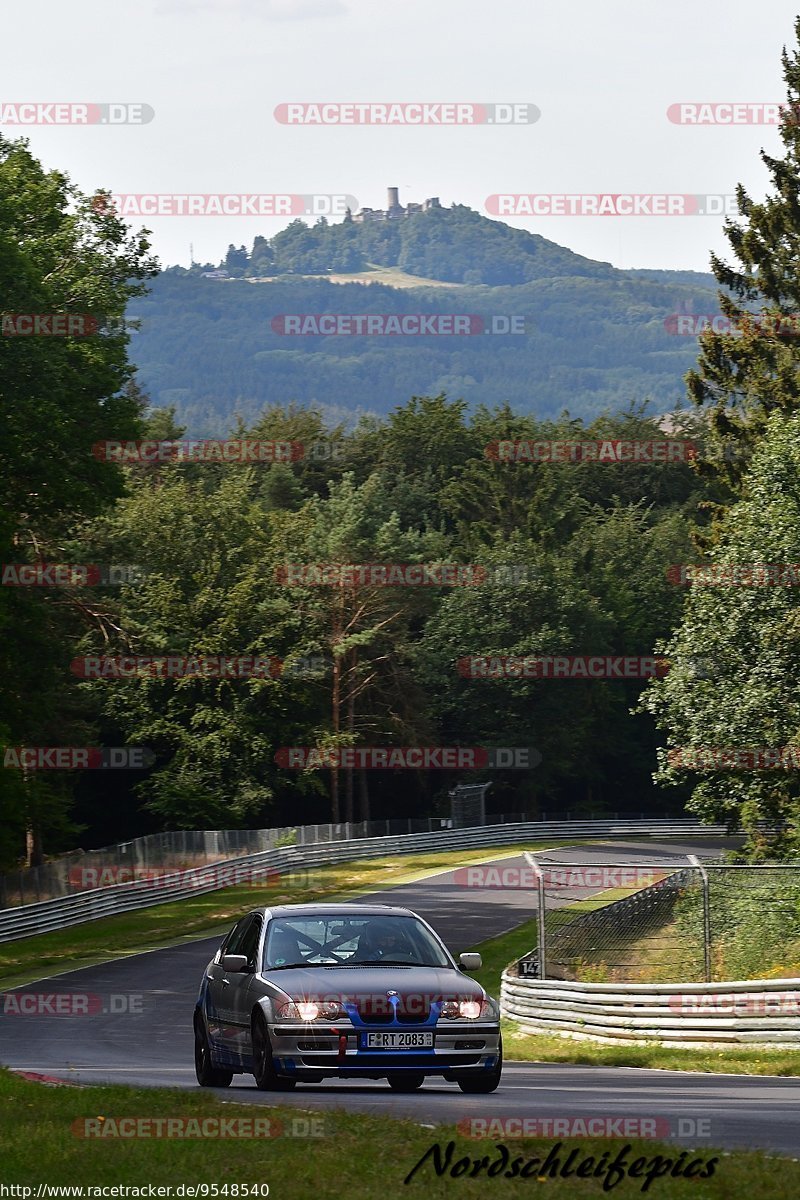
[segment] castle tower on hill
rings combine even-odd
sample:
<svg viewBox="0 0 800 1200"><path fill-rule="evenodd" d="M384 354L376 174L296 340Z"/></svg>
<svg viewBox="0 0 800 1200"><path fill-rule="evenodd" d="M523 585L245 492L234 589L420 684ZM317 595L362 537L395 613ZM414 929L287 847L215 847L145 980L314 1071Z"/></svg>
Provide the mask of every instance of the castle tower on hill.
<svg viewBox="0 0 800 1200"><path fill-rule="evenodd" d="M423 203L410 203L404 207L399 203L399 187L388 187L387 192L387 209L380 210L363 207L354 215L353 220L360 223L371 222L381 222L400 219L441 206L438 196L426 199Z"/></svg>

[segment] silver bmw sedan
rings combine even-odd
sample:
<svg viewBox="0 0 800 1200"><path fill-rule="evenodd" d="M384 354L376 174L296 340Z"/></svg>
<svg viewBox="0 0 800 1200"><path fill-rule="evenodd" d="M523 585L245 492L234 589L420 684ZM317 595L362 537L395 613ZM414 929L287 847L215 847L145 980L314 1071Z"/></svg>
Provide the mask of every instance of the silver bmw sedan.
<svg viewBox="0 0 800 1200"><path fill-rule="evenodd" d="M411 910L388 906L317 903L252 910L235 925L204 972L194 1013L196 1075L201 1086L227 1087L236 1073L252 1073L261 1090L291 1090L297 1082L317 1082L325 1078L386 1078L393 1089L407 1093L419 1088L427 1075L457 1082L465 1093L488 1093L497 1089L503 1066L498 1003L464 972L480 968L480 954L461 954L458 966L434 930Z"/></svg>

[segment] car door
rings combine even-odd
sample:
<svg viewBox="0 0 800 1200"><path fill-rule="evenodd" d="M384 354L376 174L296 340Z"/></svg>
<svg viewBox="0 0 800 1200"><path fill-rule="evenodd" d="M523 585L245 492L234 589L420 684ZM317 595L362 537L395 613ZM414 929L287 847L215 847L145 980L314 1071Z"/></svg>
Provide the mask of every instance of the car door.
<svg viewBox="0 0 800 1200"><path fill-rule="evenodd" d="M259 976L261 965L261 948L264 923L262 915L256 913L244 934L238 953L248 958L248 972L237 974L237 984L231 998L234 1008L234 1022L237 1032L235 1043L235 1052L238 1062L242 1065L248 1065L252 1050L251 1035L251 1014L254 1006L266 990Z"/></svg>
<svg viewBox="0 0 800 1200"><path fill-rule="evenodd" d="M220 963L224 954L243 954L242 946L256 914L248 914L233 929L221 948L216 961L209 967L207 986L207 1010L209 1034L212 1045L228 1062L231 1055L236 1055L239 1031L236 1024L236 994L242 980L245 984L249 975L225 971Z"/></svg>

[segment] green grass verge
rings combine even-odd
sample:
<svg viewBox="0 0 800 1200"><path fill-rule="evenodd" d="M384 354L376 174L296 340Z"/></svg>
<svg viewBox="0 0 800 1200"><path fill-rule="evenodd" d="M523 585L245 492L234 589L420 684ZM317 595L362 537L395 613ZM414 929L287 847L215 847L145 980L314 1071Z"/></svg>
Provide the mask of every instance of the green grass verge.
<svg viewBox="0 0 800 1200"><path fill-rule="evenodd" d="M501 1197L529 1194L519 1183L537 1186L537 1169L555 1144L554 1140L498 1138L522 1168L530 1159L540 1158L527 1179L485 1176L486 1167L499 1160L497 1142L472 1139L454 1127L426 1128L415 1122L338 1110L310 1114L298 1108L223 1102L205 1092L119 1087L45 1087L0 1070L0 1182L36 1189L36 1184L131 1187L170 1186L174 1197L178 1185L217 1185L219 1196L234 1195L233 1185L268 1185L272 1200L384 1200L389 1193L413 1197ZM763 1200L800 1194L800 1166L795 1161L769 1157L759 1152L720 1153L704 1146L685 1155L681 1167L700 1173L715 1158L713 1177L656 1179L649 1194L696 1200ZM284 1136L227 1138L88 1137L76 1135L87 1118L109 1133L125 1117L243 1120L269 1122L272 1130L282 1129ZM607 1164L625 1145L629 1165L640 1158L650 1164L658 1154L676 1168L682 1148L649 1141L581 1139L562 1142L559 1168L572 1150L577 1152L572 1169L591 1155L597 1167L604 1152ZM601 1178L556 1177L544 1178L546 1195L557 1200L604 1195ZM449 1141L455 1142L449 1164L489 1157L480 1176L470 1178L471 1165L460 1166L460 1176L436 1175L431 1154L404 1186L405 1179L436 1143L444 1159ZM645 1179L641 1174L613 1186L614 1197L641 1196ZM480 1098L465 1098L465 1116L481 1115ZM313 1138L290 1136L309 1127L324 1135Z"/></svg>
<svg viewBox="0 0 800 1200"><path fill-rule="evenodd" d="M260 905L314 901L318 899L337 900L407 883L463 865L519 855L524 850L554 848L565 843L552 842L467 850L453 850L420 854L387 856L310 869L306 879L301 868L292 868L299 884L287 885L233 887L78 925L0 945L0 987L16 986L56 973L206 936L222 935L243 912Z"/></svg>
<svg viewBox="0 0 800 1200"><path fill-rule="evenodd" d="M745 1046L720 1050L664 1047L658 1045L638 1046L623 1043L612 1045L524 1031L515 1022L507 1020L504 1024L504 1055L509 1060L571 1063L584 1065L636 1067L703 1072L781 1076L800 1076L800 1049L763 1049ZM499 937L486 941L474 948L483 955L483 967L475 976L492 996L499 996L502 970L537 944L538 927L536 921L531 921ZM576 911L573 906L563 914Z"/></svg>

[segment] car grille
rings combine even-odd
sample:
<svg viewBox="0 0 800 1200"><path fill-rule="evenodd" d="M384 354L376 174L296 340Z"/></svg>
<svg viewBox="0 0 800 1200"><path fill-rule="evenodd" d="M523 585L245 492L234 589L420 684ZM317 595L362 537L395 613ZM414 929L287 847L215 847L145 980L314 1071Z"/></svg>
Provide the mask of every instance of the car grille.
<svg viewBox="0 0 800 1200"><path fill-rule="evenodd" d="M406 1011L403 999L399 999L395 1010L387 1010L388 1004L382 1001L378 1006L366 998L356 1002L356 1009L361 1020L371 1025L388 1025L396 1022L411 1025L426 1023L430 1017L430 1004L426 1001L423 1007L416 1000L413 1005L413 1011Z"/></svg>
<svg viewBox="0 0 800 1200"><path fill-rule="evenodd" d="M430 1014L428 1013L422 1015L414 1014L404 1014L398 1011L396 1018L393 1014L385 1015L378 1015L359 1013L362 1020L370 1025L390 1025L396 1022L405 1025L416 1025L425 1023L429 1018Z"/></svg>

